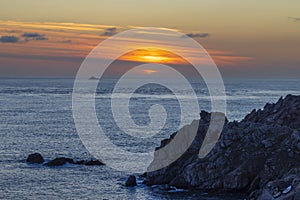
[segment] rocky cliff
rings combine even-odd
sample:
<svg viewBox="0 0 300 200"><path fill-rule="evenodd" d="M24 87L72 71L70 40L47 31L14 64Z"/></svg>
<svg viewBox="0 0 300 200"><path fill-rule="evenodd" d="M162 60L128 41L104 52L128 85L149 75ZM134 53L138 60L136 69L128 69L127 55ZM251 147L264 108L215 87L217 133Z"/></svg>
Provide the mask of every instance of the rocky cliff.
<svg viewBox="0 0 300 200"><path fill-rule="evenodd" d="M224 193L233 192L243 192L251 199L300 199L300 96L287 95L284 99L280 98L276 104L266 104L262 110L254 110L249 114L240 122L235 121L231 122L226 121L219 140L213 149L205 158L201 159L197 156L209 125L211 118L211 114L204 111L201 111L198 130L195 138L188 150L177 160L170 165L157 171L147 173L146 182L147 185L164 184L181 188L197 189L209 192L220 192ZM177 133L173 133L169 139L162 140L161 145L158 149L163 147L171 141Z"/></svg>

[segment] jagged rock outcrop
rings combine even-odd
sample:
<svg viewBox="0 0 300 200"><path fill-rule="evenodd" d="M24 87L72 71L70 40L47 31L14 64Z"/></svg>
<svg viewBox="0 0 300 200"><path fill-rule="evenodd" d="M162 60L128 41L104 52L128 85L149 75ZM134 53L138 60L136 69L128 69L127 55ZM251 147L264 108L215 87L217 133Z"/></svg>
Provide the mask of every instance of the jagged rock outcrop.
<svg viewBox="0 0 300 200"><path fill-rule="evenodd" d="M300 96L287 95L286 98L280 98L278 102L274 104L266 104L263 110L254 110L249 114L240 122L235 121L231 122L226 121L219 140L212 150L205 158L201 159L197 156L210 122L211 114L204 111L201 112L201 116L197 133L193 142L186 152L177 160L170 165L157 171L147 173L146 181L146 185L165 184L182 188L190 188L213 192L243 192L251 199L271 199L275 198L282 199L294 199L299 196L299 187L300 145ZM173 133L168 139L163 140L157 149L161 148L170 143L177 133Z"/></svg>

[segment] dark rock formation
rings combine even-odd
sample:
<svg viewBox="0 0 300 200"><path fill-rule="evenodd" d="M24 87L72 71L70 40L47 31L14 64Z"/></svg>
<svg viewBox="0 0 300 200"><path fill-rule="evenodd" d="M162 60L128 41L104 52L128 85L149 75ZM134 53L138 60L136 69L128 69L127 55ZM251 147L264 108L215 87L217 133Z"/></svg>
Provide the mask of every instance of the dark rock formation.
<svg viewBox="0 0 300 200"><path fill-rule="evenodd" d="M44 159L41 154L37 153L33 153L33 154L28 155L26 162L31 163L42 164L44 161Z"/></svg>
<svg viewBox="0 0 300 200"><path fill-rule="evenodd" d="M256 197L260 200L266 200L275 198L281 200L290 200L288 199L296 200L300 199L300 166L297 168L295 168L291 170L286 174L284 174L281 178L271 181L268 182L264 188L253 192L252 197Z"/></svg>
<svg viewBox="0 0 300 200"><path fill-rule="evenodd" d="M67 163L74 164L75 164L73 159L62 157L58 157L60 158L54 158L56 159L52 160L45 164L47 166L61 166Z"/></svg>
<svg viewBox="0 0 300 200"><path fill-rule="evenodd" d="M137 185L136 181L136 177L134 175L130 175L126 181L125 184L126 187L132 187Z"/></svg>
<svg viewBox="0 0 300 200"><path fill-rule="evenodd" d="M64 157L58 157L44 164L46 166L61 166L66 164L66 163L78 165L95 166L106 165L100 160L96 160L92 159L88 160L84 160L74 161L73 159ZM37 153L32 154L28 155L26 162L31 163L35 163L40 164L44 163L44 159L41 154Z"/></svg>
<svg viewBox="0 0 300 200"><path fill-rule="evenodd" d="M70 158L60 157L58 158L54 158L56 159L52 160L45 164L47 166L61 166L67 163L71 164L82 165L91 166L95 166L106 165L100 160L92 160L92 159L87 161L83 160L75 161L72 159Z"/></svg>
<svg viewBox="0 0 300 200"><path fill-rule="evenodd" d="M249 199L270 199L274 198L283 199L297 199L299 196L300 138L300 96L289 95L285 98L280 98L278 102L274 104L266 104L263 110L254 110L249 114L240 122L230 122L226 121L221 136L211 152L203 159L198 158L199 151L209 125L211 114L206 112L202 111L197 134L193 142L186 152L177 160L168 166L159 170L147 173L146 184L151 185L157 184L174 186L181 188L188 188L197 189L210 192L242 192L248 195ZM162 141L159 149L170 143L177 133L173 133L170 138ZM158 159L154 157L154 163Z"/></svg>
<svg viewBox="0 0 300 200"><path fill-rule="evenodd" d="M87 162L84 160L80 160L78 161L74 161L74 163L72 164L83 165Z"/></svg>
<svg viewBox="0 0 300 200"><path fill-rule="evenodd" d="M285 99L281 97L276 104L272 104L268 103L264 106L263 110L260 109L256 111L255 109L249 114L247 115L243 121L248 122L261 123L267 125L272 125L276 124L284 126L287 126L293 129L298 129L299 131L300 123L300 115L299 111L300 107L299 96L287 95Z"/></svg>
<svg viewBox="0 0 300 200"><path fill-rule="evenodd" d="M100 165L104 165L104 163L100 160L92 160L84 162L85 165L90 166Z"/></svg>

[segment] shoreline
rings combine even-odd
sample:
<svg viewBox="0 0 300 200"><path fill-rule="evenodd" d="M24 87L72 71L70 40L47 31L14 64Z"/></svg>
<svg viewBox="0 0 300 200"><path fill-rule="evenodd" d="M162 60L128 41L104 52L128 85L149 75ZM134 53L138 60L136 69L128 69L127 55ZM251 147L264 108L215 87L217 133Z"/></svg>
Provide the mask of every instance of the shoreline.
<svg viewBox="0 0 300 200"><path fill-rule="evenodd" d="M202 111L197 135L189 149L180 158L170 165L157 171L147 173L147 175L144 183L149 186L154 185L166 185L170 187L194 189L214 193L230 194L235 193L243 193L251 199L270 199L274 198L283 199L290 197L298 198L300 194L300 102L300 96L288 95L284 98L280 98L277 103L271 104L267 103L263 110L254 110L250 113L241 121L226 122L221 136L218 142L212 151L203 159L198 159L198 152L204 137L210 121L210 113ZM178 132L174 132L169 139L162 140L160 148L166 146ZM159 158L155 156L154 161Z"/></svg>

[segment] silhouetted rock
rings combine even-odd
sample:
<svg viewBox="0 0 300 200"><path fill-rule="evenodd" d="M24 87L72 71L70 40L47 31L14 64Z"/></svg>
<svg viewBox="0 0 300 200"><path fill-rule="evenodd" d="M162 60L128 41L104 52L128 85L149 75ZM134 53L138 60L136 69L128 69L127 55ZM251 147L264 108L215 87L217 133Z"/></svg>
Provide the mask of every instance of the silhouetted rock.
<svg viewBox="0 0 300 200"><path fill-rule="evenodd" d="M69 158L61 157L57 158L54 158L56 159L52 160L45 164L47 166L61 166L67 163L74 164L74 160Z"/></svg>
<svg viewBox="0 0 300 200"><path fill-rule="evenodd" d="M263 110L254 110L249 114L240 122L230 122L226 121L221 136L211 152L203 159L198 158L199 151L209 125L211 114L204 111L201 112L201 116L197 133L195 138L188 150L177 160L168 166L159 170L151 172L147 172L146 185L165 185L174 186L178 188L188 188L199 189L203 191L216 192L243 192L248 194L249 198L256 199L270 199L274 198L285 199L295 199L297 194L299 197L300 155L300 96L289 95L285 98L280 98L278 102L274 104L266 104ZM173 133L170 138L162 141L159 149L170 143L177 133ZM158 158L154 155L154 159L153 164Z"/></svg>
<svg viewBox="0 0 300 200"><path fill-rule="evenodd" d="M104 163L102 161L98 160L89 160L91 161L86 161L84 164L88 166L102 165L104 165Z"/></svg>
<svg viewBox="0 0 300 200"><path fill-rule="evenodd" d="M125 184L126 187L132 187L137 185L136 181L136 177L134 175L130 175L126 181Z"/></svg>
<svg viewBox="0 0 300 200"><path fill-rule="evenodd" d="M26 162L31 163L42 164L44 161L44 159L41 154L37 153L33 153L33 154L28 155Z"/></svg>
<svg viewBox="0 0 300 200"><path fill-rule="evenodd" d="M82 165L85 164L86 161L84 160L80 160L78 161L74 161L73 165L74 164Z"/></svg>
<svg viewBox="0 0 300 200"><path fill-rule="evenodd" d="M106 165L100 160L95 160L91 159L89 160L84 160L74 161L73 159L64 157L58 157L44 164L46 166L61 166L67 163L71 164L82 165L91 166L95 166ZM26 162L31 163L37 163L39 164L44 163L44 159L41 154L37 153L33 153L35 154L30 154L27 159Z"/></svg>

